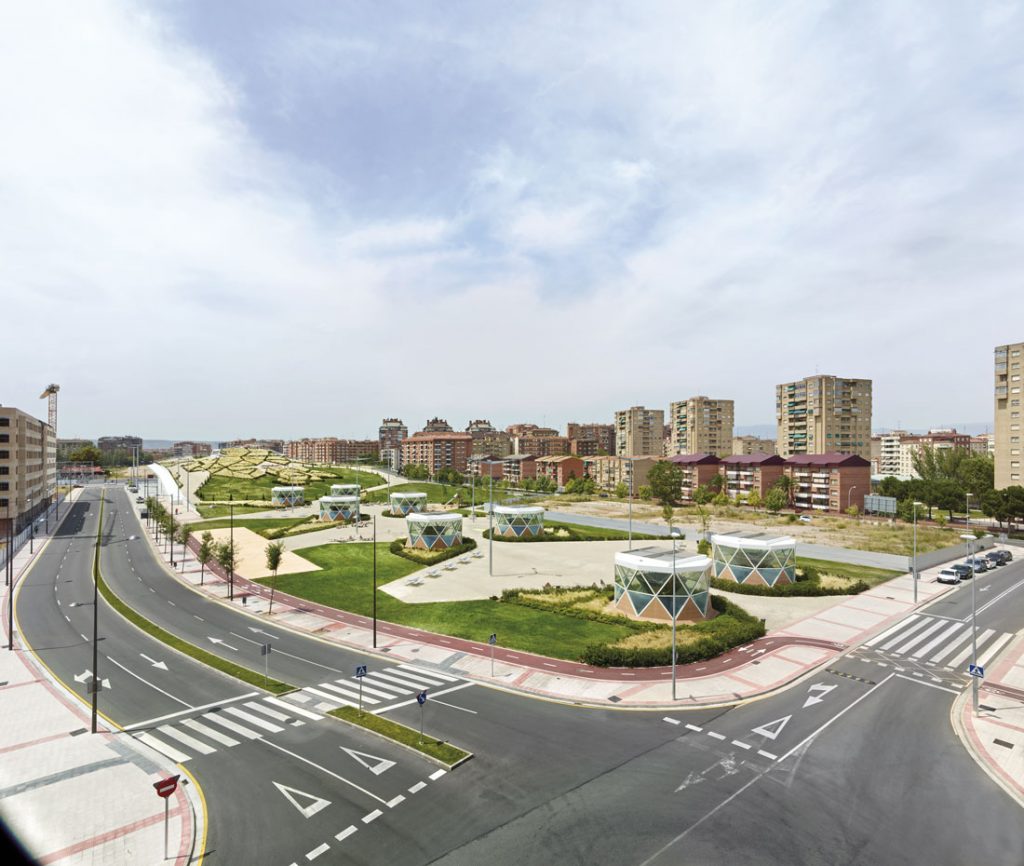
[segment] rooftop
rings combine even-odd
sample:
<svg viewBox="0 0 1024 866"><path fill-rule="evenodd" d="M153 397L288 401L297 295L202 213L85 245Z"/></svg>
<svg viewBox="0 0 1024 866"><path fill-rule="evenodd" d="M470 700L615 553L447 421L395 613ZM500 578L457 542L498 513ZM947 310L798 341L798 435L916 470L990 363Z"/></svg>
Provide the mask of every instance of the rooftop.
<svg viewBox="0 0 1024 866"><path fill-rule="evenodd" d="M747 464L770 465L783 465L786 461L780 456L773 454L770 455L763 452L756 452L746 455L733 455L726 457L720 461L724 464Z"/></svg>
<svg viewBox="0 0 1024 866"><path fill-rule="evenodd" d="M720 458L713 454L701 453L696 454L680 454L669 458L669 462L688 465L699 464L718 464L722 462Z"/></svg>
<svg viewBox="0 0 1024 866"><path fill-rule="evenodd" d="M858 455L833 452L821 454L800 454L790 456L786 462L792 465L843 466L859 466L866 467L870 466L870 461Z"/></svg>

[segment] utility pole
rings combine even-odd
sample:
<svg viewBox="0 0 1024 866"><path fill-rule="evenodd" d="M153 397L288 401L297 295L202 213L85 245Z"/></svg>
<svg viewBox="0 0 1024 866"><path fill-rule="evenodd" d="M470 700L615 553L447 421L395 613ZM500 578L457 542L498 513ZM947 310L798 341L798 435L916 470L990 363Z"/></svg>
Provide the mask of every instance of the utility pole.
<svg viewBox="0 0 1024 866"><path fill-rule="evenodd" d="M376 534L376 515L374 514L372 519L373 531L373 647L377 649L377 557Z"/></svg>

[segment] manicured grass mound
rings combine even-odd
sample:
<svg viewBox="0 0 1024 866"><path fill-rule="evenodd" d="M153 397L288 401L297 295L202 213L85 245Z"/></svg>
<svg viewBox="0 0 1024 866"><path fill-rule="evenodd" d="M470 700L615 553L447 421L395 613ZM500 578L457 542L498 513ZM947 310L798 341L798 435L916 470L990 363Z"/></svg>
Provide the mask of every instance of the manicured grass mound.
<svg viewBox="0 0 1024 866"><path fill-rule="evenodd" d="M347 706L328 711L328 714L348 723L367 729L396 742L410 747L441 762L450 769L455 765L471 757L471 753L458 748L425 732L421 740L419 731L366 711L361 714L357 708Z"/></svg>
<svg viewBox="0 0 1024 866"><path fill-rule="evenodd" d="M469 538L464 539L463 543L454 547L431 551L405 547L406 539L402 538L390 542L389 551L394 554L423 566L432 565L470 552L477 547L476 540Z"/></svg>

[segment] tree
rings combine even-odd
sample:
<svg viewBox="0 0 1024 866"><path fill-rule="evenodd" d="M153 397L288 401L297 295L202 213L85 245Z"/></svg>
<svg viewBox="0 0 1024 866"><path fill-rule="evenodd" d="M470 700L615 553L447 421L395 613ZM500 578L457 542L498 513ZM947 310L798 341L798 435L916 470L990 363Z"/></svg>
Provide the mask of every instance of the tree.
<svg viewBox="0 0 1024 866"><path fill-rule="evenodd" d="M746 501L747 505L753 508L759 508L762 504L762 498L757 490L752 490L747 494Z"/></svg>
<svg viewBox="0 0 1024 866"><path fill-rule="evenodd" d="M102 465L104 461L104 455L98 448L92 445L87 445L72 451L67 454L66 461L73 463L80 463L92 465Z"/></svg>
<svg viewBox="0 0 1024 866"><path fill-rule="evenodd" d="M184 571L184 561L187 554L188 542L192 532L191 527L186 523L181 523L178 533L177 539L182 545L183 550L182 557L182 567Z"/></svg>
<svg viewBox="0 0 1024 866"><path fill-rule="evenodd" d="M216 561L232 578L240 559L237 553L237 545L230 541L225 541L215 545L214 556Z"/></svg>
<svg viewBox="0 0 1024 866"><path fill-rule="evenodd" d="M728 495L724 492L719 492L713 497L712 502L715 506L724 506L729 504L729 499Z"/></svg>
<svg viewBox="0 0 1024 866"><path fill-rule="evenodd" d="M764 498L764 506L771 514L777 514L787 503L786 493L779 486L773 486L766 494Z"/></svg>
<svg viewBox="0 0 1024 866"><path fill-rule="evenodd" d="M792 504L793 494L793 480L791 476L784 474L776 480L773 485L773 489L777 489L781 491L783 495L785 505Z"/></svg>
<svg viewBox="0 0 1024 866"><path fill-rule="evenodd" d="M272 573L271 593L268 614L268 616L272 615L272 611L276 587L276 582L277 572L280 566L284 550L284 542L279 540L268 544L265 549L266 559L266 566Z"/></svg>
<svg viewBox="0 0 1024 866"><path fill-rule="evenodd" d="M629 486L624 482L620 482L615 485L614 492L615 497L621 499L626 498L629 494Z"/></svg>
<svg viewBox="0 0 1024 866"><path fill-rule="evenodd" d="M653 493L652 488L648 485L641 485L638 490L638 495L640 499L645 500L649 500L653 498Z"/></svg>
<svg viewBox="0 0 1024 866"><path fill-rule="evenodd" d="M683 470L680 465L667 460L663 460L656 463L648 472L647 481L652 491L654 497L664 505L671 506L679 500L683 477Z"/></svg>
<svg viewBox="0 0 1024 866"><path fill-rule="evenodd" d="M724 484L724 476L720 474L716 474L709 478L706 486L711 490L714 495L721 491Z"/></svg>
<svg viewBox="0 0 1024 866"><path fill-rule="evenodd" d="M204 580L205 566L214 557L214 546L213 535L208 529L202 534L199 548L197 552L197 558L201 566L201 585L204 585Z"/></svg>
<svg viewBox="0 0 1024 866"><path fill-rule="evenodd" d="M671 528L674 515L674 509L671 504L665 503L662 509L662 515L667 525Z"/></svg>
<svg viewBox="0 0 1024 866"><path fill-rule="evenodd" d="M697 505L705 505L711 502L715 495L715 492L707 485L701 485L692 493L692 501Z"/></svg>

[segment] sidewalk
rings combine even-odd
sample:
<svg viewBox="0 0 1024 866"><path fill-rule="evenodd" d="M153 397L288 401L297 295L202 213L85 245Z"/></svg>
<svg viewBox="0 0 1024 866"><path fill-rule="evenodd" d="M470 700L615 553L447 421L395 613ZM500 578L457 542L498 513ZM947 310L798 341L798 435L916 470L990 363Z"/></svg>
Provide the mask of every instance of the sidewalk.
<svg viewBox="0 0 1024 866"><path fill-rule="evenodd" d="M440 669L488 685L579 705L644 709L688 707L731 704L777 690L823 666L846 650L887 628L914 609L912 578L908 573L709 661L677 666L677 700L671 698L671 667L638 669L590 668L579 663L500 648L494 649L494 672L491 676L491 646L378 620L378 649L372 647L372 621L366 617L330 608L277 591L272 620L279 626L310 634L352 649ZM174 574L198 590L227 603L227 583L218 566L206 565L204 586L200 587L200 567L193 554L200 541L193 536L183 570L180 561ZM255 618L266 619L270 588L235 575L235 606ZM923 571L918 584L919 608L949 591L950 587L934 582L939 566Z"/></svg>
<svg viewBox="0 0 1024 866"><path fill-rule="evenodd" d="M970 688L954 702L951 714L954 727L973 757L992 778L1024 807L1024 633L1021 633L1001 654L997 662L989 666L980 688L980 713L975 717Z"/></svg>
<svg viewBox="0 0 1024 866"><path fill-rule="evenodd" d="M33 859L42 864L88 864L189 863L196 838L203 835L202 810L194 805L199 796L181 784L169 801L170 858L164 862L164 804L152 787L154 781L180 772L162 756L143 747L135 739L110 732L102 722L99 734L90 735L90 710L58 684L33 653L25 649L15 621L15 652L7 651L7 620L3 618L4 647L0 650L0 708L5 722L0 728L0 817ZM30 565L44 552L48 536L36 536L34 556L24 547L14 559L16 584L23 579ZM2 609L6 611L8 589L4 587Z"/></svg>

